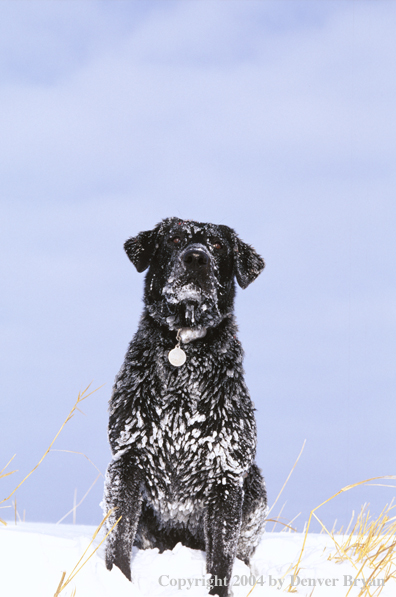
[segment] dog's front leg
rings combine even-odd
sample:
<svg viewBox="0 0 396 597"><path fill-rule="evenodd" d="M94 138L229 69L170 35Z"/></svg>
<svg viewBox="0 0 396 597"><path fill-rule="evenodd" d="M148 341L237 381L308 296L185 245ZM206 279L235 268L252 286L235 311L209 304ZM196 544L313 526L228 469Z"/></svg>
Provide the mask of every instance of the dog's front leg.
<svg viewBox="0 0 396 597"><path fill-rule="evenodd" d="M130 581L131 575L130 563L132 547L142 507L141 482L140 470L134 460L125 453L122 457L114 459L110 464L106 473L104 501L104 510L106 514L110 509L114 510L107 522L108 531L118 519L122 517L115 528L107 538L106 549L106 566L110 571L115 564Z"/></svg>
<svg viewBox="0 0 396 597"><path fill-rule="evenodd" d="M225 597L229 594L229 588L232 577L232 570L237 548L241 525L243 497L243 489L238 486L227 485L219 484L210 498L205 517L206 570L211 576L211 589L209 594Z"/></svg>

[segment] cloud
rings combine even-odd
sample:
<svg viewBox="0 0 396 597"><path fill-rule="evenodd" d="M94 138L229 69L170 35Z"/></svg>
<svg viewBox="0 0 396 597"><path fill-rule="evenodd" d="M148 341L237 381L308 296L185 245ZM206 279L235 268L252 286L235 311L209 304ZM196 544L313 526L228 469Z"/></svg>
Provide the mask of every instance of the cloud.
<svg viewBox="0 0 396 597"><path fill-rule="evenodd" d="M170 8L147 14L127 33L114 18L106 22L102 5L97 3L64 3L58 12L47 3L39 10L30 8L16 33L24 40L27 23L31 28L21 49L16 43L10 45L36 64L31 70L27 61L26 72L54 71L50 85L27 76L3 86L0 122L3 138L0 169L3 194L35 197L83 198L109 189L135 193L149 182L149 194L165 186L165 192L183 195L192 186L204 194L230 181L234 189L236 180L252 180L257 187L275 171L294 180L296 176L364 176L367 168L390 169L389 148L393 146L394 130L391 98L395 92L393 79L386 75L392 68L390 15L363 3L359 12L344 2L325 19L304 19L304 12L292 22L300 26L276 27L276 21L285 16L270 3L213 2L209 11L205 3L170 3ZM363 34L368 27L372 33L370 38ZM29 43L39 55L29 53ZM48 33L41 39L41 28ZM45 60L54 60L50 68Z"/></svg>

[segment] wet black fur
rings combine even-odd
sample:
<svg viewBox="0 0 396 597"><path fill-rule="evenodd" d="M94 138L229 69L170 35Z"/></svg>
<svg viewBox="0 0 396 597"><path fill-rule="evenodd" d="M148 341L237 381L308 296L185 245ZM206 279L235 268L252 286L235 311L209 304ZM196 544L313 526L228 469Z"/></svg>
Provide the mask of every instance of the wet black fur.
<svg viewBox="0 0 396 597"><path fill-rule="evenodd" d="M254 459L256 447L256 429L252 404L243 377L242 352L233 315L235 280L245 289L262 271L264 262L254 249L239 239L233 230L227 227L168 218L150 231L143 232L125 242L127 255L140 273L147 270L144 295L144 310L138 330L130 345L123 365L116 379L110 404L109 439L113 455L106 477L104 510L115 509L108 521L109 529L121 515L121 520L107 540L106 563L109 570L115 564L131 580L130 560L132 545L142 548L172 549L179 541L189 547L206 551L207 573L230 582L235 556L248 563L264 531L267 501L264 481ZM175 347L177 330L185 328L187 334L180 345L187 357L184 365L175 368L168 360L168 353ZM228 595L228 586L212 586L211 594ZM190 330L198 331L197 338L189 338Z"/></svg>

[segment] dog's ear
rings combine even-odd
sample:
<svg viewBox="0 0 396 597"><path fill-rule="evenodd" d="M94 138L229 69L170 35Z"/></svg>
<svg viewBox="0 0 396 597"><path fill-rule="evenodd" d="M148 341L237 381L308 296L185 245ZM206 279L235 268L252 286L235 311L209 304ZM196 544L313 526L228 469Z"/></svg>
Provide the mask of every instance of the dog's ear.
<svg viewBox="0 0 396 597"><path fill-rule="evenodd" d="M152 230L139 233L137 236L129 239L124 243L124 248L129 258L136 268L139 273L143 272L149 267L151 259L155 252L158 228L158 227Z"/></svg>
<svg viewBox="0 0 396 597"><path fill-rule="evenodd" d="M261 256L249 245L240 240L235 233L234 238L234 270L237 281L240 287L244 289L255 280L265 267L265 263Z"/></svg>

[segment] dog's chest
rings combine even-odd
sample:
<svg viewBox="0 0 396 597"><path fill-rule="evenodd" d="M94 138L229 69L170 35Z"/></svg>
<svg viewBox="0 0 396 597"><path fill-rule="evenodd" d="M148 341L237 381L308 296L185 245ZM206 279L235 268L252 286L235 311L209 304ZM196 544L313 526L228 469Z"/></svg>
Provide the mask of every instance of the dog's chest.
<svg viewBox="0 0 396 597"><path fill-rule="evenodd" d="M131 447L138 458L146 478L153 483L153 487L159 485L167 492L202 491L204 485L208 486L212 481L225 483L228 475L240 477L250 463L249 453L236 457L243 436L251 436L251 443L254 447L253 415L241 418L235 411L235 402L227 396L221 400L202 374L197 374L197 367L187 368L184 373L176 371L166 377L162 372L160 387L156 384L156 389L146 382L136 389L141 398L132 402L130 411L116 440L117 451Z"/></svg>
<svg viewBox="0 0 396 597"><path fill-rule="evenodd" d="M147 465L151 474L160 471L161 477L169 478L169 483L182 479L186 471L194 471L198 466L202 473L206 469L213 471L213 465L218 461L218 472L235 468L231 455L239 441L241 429L234 428L232 424L227 425L227 419L221 420L222 412L216 404L208 405L204 413L198 407L198 402L195 395L196 387L191 388L187 387L175 394L171 393L151 401L150 408L135 408L126 422L117 440L117 446L121 451L130 446Z"/></svg>
<svg viewBox="0 0 396 597"><path fill-rule="evenodd" d="M242 484L244 475L249 469L255 453L256 432L252 406L243 380L241 355L237 352L231 360L225 349L212 354L201 355L194 345L186 345L187 360L183 367L177 368L171 366L166 358L170 348L155 342L155 348L127 359L116 381L113 398L114 408L109 432L114 454L129 452L141 471L145 498L161 516L163 520L170 519L184 521L200 510L199 504L207 501L209 495L218 487L227 492L227 484Z"/></svg>
<svg viewBox="0 0 396 597"><path fill-rule="evenodd" d="M165 405L162 411L162 415L156 423L152 422L150 431L147 435L147 441L142 440L141 466L145 477L145 498L160 515L162 520L169 520L193 523L190 517L199 516L200 504L204 503L216 484L224 484L229 481L231 472L240 476L241 470L241 463L234 460L232 456L232 448L237 440L237 433L233 434L224 429L219 433L211 430L205 415L196 410L193 402L189 404L190 408L184 408L177 403Z"/></svg>

